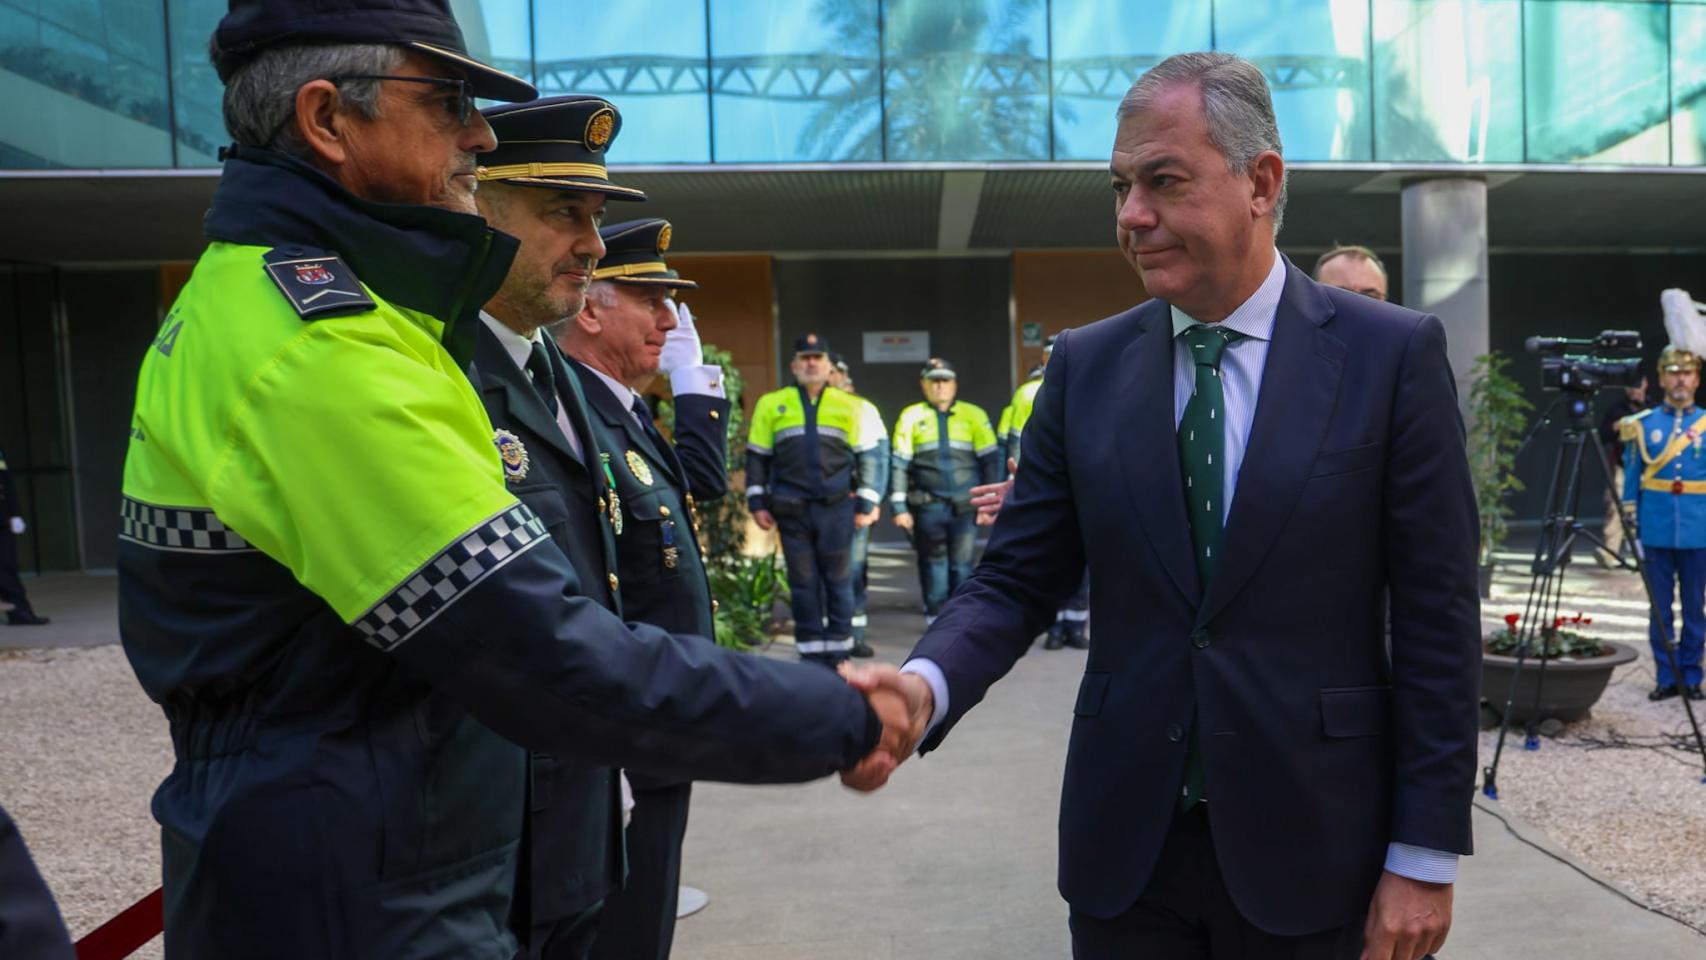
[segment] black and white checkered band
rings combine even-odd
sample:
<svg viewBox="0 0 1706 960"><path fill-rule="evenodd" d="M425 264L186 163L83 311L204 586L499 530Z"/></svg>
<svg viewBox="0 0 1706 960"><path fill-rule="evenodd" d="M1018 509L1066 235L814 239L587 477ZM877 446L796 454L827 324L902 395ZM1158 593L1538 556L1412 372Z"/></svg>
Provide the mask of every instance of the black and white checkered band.
<svg viewBox="0 0 1706 960"><path fill-rule="evenodd" d="M241 536L227 528L211 509L158 506L124 496L121 505L121 539L154 549L196 553L223 554L258 551Z"/></svg>
<svg viewBox="0 0 1706 960"><path fill-rule="evenodd" d="M423 565L353 624L371 644L387 651L397 648L475 585L547 537L545 525L527 506L517 503L475 527Z"/></svg>

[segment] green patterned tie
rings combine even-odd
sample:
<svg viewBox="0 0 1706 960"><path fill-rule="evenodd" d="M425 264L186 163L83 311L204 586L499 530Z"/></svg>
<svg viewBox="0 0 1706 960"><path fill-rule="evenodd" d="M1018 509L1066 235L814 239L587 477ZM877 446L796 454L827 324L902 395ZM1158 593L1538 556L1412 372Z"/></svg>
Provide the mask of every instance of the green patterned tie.
<svg viewBox="0 0 1706 960"><path fill-rule="evenodd" d="M1195 558L1205 594L1217 566L1225 515L1224 485L1225 409L1220 364L1226 346L1245 335L1232 330L1197 324L1181 333L1195 364L1195 387L1178 426L1178 441L1187 510ZM1197 720L1194 716L1188 742L1184 783L1179 802L1181 811L1188 811L1203 798L1204 781Z"/></svg>

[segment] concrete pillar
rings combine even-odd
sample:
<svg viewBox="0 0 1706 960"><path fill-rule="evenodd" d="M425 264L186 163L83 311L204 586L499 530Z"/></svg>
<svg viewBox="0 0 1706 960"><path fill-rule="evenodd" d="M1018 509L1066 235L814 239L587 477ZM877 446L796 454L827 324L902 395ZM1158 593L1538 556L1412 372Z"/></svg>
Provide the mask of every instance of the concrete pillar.
<svg viewBox="0 0 1706 960"><path fill-rule="evenodd" d="M1466 402L1469 384L1467 379L1475 358L1489 350L1488 252L1485 180L1468 178L1443 178L1414 181L1402 187L1402 240L1403 306L1438 315L1444 324L1450 361L1458 382L1460 397Z"/></svg>

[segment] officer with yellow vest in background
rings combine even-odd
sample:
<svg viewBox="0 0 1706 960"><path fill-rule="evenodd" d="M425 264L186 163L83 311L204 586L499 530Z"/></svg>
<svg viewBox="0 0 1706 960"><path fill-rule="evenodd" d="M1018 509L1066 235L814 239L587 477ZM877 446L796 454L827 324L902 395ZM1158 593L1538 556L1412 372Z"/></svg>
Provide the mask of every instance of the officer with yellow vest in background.
<svg viewBox="0 0 1706 960"><path fill-rule="evenodd" d="M858 393L847 362L839 353L832 353L831 386L848 394L860 403L864 422L861 435L866 447L860 454L860 476L875 476L879 484L868 493L875 495L879 504L885 495L889 477L890 446L886 424L879 410L873 402ZM867 610L869 545L872 525L855 527L852 540L853 640L852 657L869 658L874 656L874 651L867 642L868 616Z"/></svg>
<svg viewBox="0 0 1706 960"><path fill-rule="evenodd" d="M1701 449L1706 437L1706 414L1694 402L1700 379L1701 360L1694 353L1671 345L1660 355L1659 366L1663 404L1622 419L1619 434L1625 442L1623 503L1635 510L1637 530L1645 560L1645 571L1657 602L1659 621L1650 624L1649 637L1655 663L1656 685L1647 698L1657 701L1677 696L1680 688L1690 700L1702 700L1702 649L1706 642L1706 484L1706 456ZM1664 638L1674 630L1672 605L1679 579L1683 624L1676 655L1683 676L1676 677Z"/></svg>
<svg viewBox="0 0 1706 960"><path fill-rule="evenodd" d="M957 374L947 361L932 357L922 369L920 385L926 399L903 410L896 424L892 440L891 499L896 525L910 534L917 557L926 618L933 621L943 603L971 575L975 551L975 512L971 500L972 486L999 481L1003 471L1001 451L987 414L978 406L957 400Z"/></svg>
<svg viewBox="0 0 1706 960"><path fill-rule="evenodd" d="M797 650L801 658L834 666L847 659L853 650L852 536L856 527L867 527L876 522L880 500L878 477L861 474L861 453L875 447L878 438L867 436L861 404L849 395L830 386L829 346L824 337L809 332L796 340L791 368L796 384L763 395L754 407L749 435L747 469L749 510L762 530L779 529L789 582Z"/></svg>

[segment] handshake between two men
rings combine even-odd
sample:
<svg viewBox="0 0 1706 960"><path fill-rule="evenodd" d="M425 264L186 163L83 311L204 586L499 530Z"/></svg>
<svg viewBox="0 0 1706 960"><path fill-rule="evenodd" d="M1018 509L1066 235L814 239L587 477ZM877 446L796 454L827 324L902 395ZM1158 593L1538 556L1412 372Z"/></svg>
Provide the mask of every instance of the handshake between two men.
<svg viewBox="0 0 1706 960"><path fill-rule="evenodd" d="M853 789L869 792L884 786L895 769L916 751L918 745L928 730L935 706L933 691L921 676L901 672L890 664L874 664L857 667L844 663L838 670L851 686L863 693L883 724L882 736L876 748L855 766L840 773L843 784Z"/></svg>

